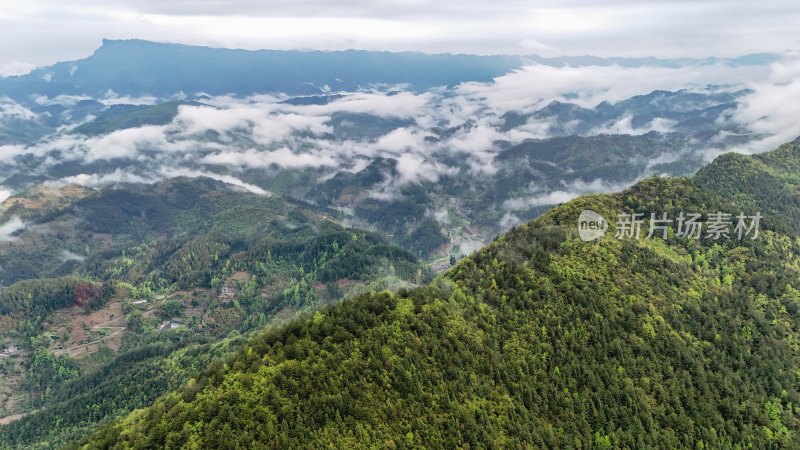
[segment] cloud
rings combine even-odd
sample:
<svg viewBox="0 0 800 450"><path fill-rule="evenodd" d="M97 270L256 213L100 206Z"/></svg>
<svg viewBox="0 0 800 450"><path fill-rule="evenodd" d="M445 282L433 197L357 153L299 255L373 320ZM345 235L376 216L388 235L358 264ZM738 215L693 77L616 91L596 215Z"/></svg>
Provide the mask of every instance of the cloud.
<svg viewBox="0 0 800 450"><path fill-rule="evenodd" d="M660 165L671 164L680 161L684 161L689 158L693 157L697 159L696 153L699 151L701 152L708 151L703 147L699 149L691 148L668 150L654 157L648 158L645 163L644 169L642 174L639 178L650 176L675 175L674 174L654 173L654 168ZM638 158L631 162L635 162L638 163L642 158Z"/></svg>
<svg viewBox="0 0 800 450"><path fill-rule="evenodd" d="M458 92L468 98L481 101L498 114L513 111L531 112L542 108L554 100L572 103L582 107L592 108L604 101L613 103L633 96L646 94L655 90L676 90L691 87L703 88L710 84L719 84L721 80L730 85L743 84L750 80L762 78L768 70L760 66L750 66L732 67L726 64L706 65L689 65L677 68L651 67L624 67L617 65L604 66L554 67L534 63L500 77L492 83L465 83L459 86Z"/></svg>
<svg viewBox="0 0 800 450"><path fill-rule="evenodd" d="M0 145L0 163L11 163L19 155L29 153L25 146L19 145Z"/></svg>
<svg viewBox="0 0 800 450"><path fill-rule="evenodd" d="M35 65L29 63L16 61L11 61L3 64L0 68L0 77L7 77L14 76L25 75L31 72L35 67Z"/></svg>
<svg viewBox="0 0 800 450"><path fill-rule="evenodd" d="M12 176L15 164L34 176L47 174L49 168L69 160L88 167L56 182L96 187L123 182L151 183L171 176L208 176L263 195L266 191L237 177L244 173L251 179L271 176L272 168L314 168L317 181L326 181L341 171L359 172L377 158L396 159L396 174L387 174L382 185L372 187L368 195L392 199L407 183L437 183L447 176L489 178L505 167L495 159L502 150L528 139L546 139L555 119L530 116L525 123L505 131L503 113L510 110L531 112L555 100L587 106L624 99L656 89L676 88L707 92L706 83L724 81L732 84L714 88L726 93L749 86L752 90L735 114L719 123L720 129L734 129L729 122L735 120L766 137L784 133L775 139L783 139L795 125L791 118L797 116L794 106L779 103L781 89L790 89L782 94L792 99L799 69L788 59L772 67L730 67L724 64L700 66L692 64L679 68L601 66L559 67L533 65L486 83L467 83L454 87L441 87L422 93L375 88L368 91L336 92L335 100L323 105L292 105L284 94L243 97L204 96L202 105L181 105L172 123L119 130L98 137L73 134L66 128L32 146L0 146L0 161ZM563 202L587 192L606 192L624 188L630 183L609 186L601 180L588 181L567 181L552 189L530 187L502 206L508 214L503 223L513 223L513 212ZM662 116L636 128L633 114L615 118L585 134L608 133L641 134L653 130L665 133L681 125ZM630 161L646 175L657 165L668 164L690 155L687 148L670 148L653 158ZM87 98L80 96L34 97L36 104L73 106ZM353 114L345 118L353 124L345 133L335 134L333 117L340 113ZM382 130L380 135L359 132L365 129ZM122 100L113 91L104 97ZM725 141L711 144L725 150ZM708 143L691 143L686 146L700 146ZM558 126L569 129L570 122ZM15 158L27 154L33 158Z"/></svg>
<svg viewBox="0 0 800 450"><path fill-rule="evenodd" d="M531 118L524 124L514 128L505 133L502 138L510 142L521 142L527 139L545 139L550 137L550 129L555 124L550 120L540 120ZM568 123L563 126L568 129L570 127L570 123ZM572 121L575 123L578 121Z"/></svg>
<svg viewBox="0 0 800 450"><path fill-rule="evenodd" d="M333 128L325 124L330 118L326 116L319 117L296 114L276 114L270 116L264 120L256 121L252 129L253 138L260 144L267 145L285 139L296 132L304 132L315 134L331 133Z"/></svg>
<svg viewBox="0 0 800 450"><path fill-rule="evenodd" d="M458 169L450 167L436 161L431 160L414 153L405 153L396 158L398 162L396 168L400 175L400 180L401 184L424 181L437 182L442 175L455 175L458 171Z"/></svg>
<svg viewBox="0 0 800 450"><path fill-rule="evenodd" d="M11 118L30 120L36 119L38 116L29 109L7 97L0 97L0 119Z"/></svg>
<svg viewBox="0 0 800 450"><path fill-rule="evenodd" d="M489 120L484 120L473 126L464 129L447 142L453 150L468 153L477 153L485 151L494 147L494 142L500 139L504 135L496 128L487 122Z"/></svg>
<svg viewBox="0 0 800 450"><path fill-rule="evenodd" d="M269 196L271 193L259 187L252 184L246 183L235 177L228 175L222 175L210 172L179 168L165 168L159 171L159 175L163 178L186 177L195 178L204 177L209 178L226 183L233 186L240 188L245 191L259 195Z"/></svg>
<svg viewBox="0 0 800 450"><path fill-rule="evenodd" d="M296 106L293 110L307 114L320 115L329 115L335 112L366 114L389 118L412 118L418 115L432 97L431 93L416 94L411 92L400 92L393 95L386 95L382 93L368 92L358 92L349 95L325 105Z"/></svg>
<svg viewBox="0 0 800 450"><path fill-rule="evenodd" d="M114 131L97 137L72 134L68 125L30 146L12 145L0 146L0 162L7 178L16 172L33 177L47 177L51 168L67 161L74 162L58 168L70 175L47 184L60 185L75 184L95 188L122 183L152 183L176 176L213 178L243 191L270 196L264 188L277 169L312 169L303 173L315 181L326 181L342 171L360 172L378 158L396 159L396 167L361 195L382 199L395 199L411 183L442 183L442 179L470 178L470 182L493 182L492 177L500 171L518 169L496 158L501 152L528 139L547 139L551 129L563 132L635 134L686 129L669 116L671 109L641 126L636 101L625 115L615 112L602 120L581 118L585 111L565 110L565 123L555 123L560 113L542 119L540 115L519 116L526 122L507 131L506 111L532 113L556 100L586 107L615 102L658 89L708 92L707 84L714 82L721 93L750 88L750 94L741 94L738 109L727 111L716 126L730 134L750 130L744 138L759 137L756 146L742 148L748 152L775 146L800 134L798 123L800 65L790 58L770 67L733 67L723 64L699 66L694 63L678 68L603 66L555 67L534 64L489 82L437 88L424 93L409 92L397 87L373 87L357 92L335 92L335 99L324 105L292 105L283 94L238 98L230 96L202 97L203 104L181 105L173 122ZM487 217L501 218L494 223L482 224L486 229L503 230L521 223L531 209L566 202L582 194L620 191L662 166L687 159L700 160L694 149L712 145L724 152L734 137L713 142L691 142L679 148L673 145L627 162L638 171L620 183L599 179L581 180L578 174L530 165L535 177L564 176L559 186L547 178L541 185L515 186L513 196ZM78 96L33 97L30 107L59 105L70 108L89 98ZM1 112L19 117L37 117L27 107L4 98ZM107 104L129 102L148 104L154 98L132 99L110 92L98 100ZM482 245L480 237L454 238L462 250ZM435 186L432 197L440 208L452 194ZM9 221L5 239L25 223ZM452 213L453 229L462 229L460 211ZM339 134L333 126L345 118L351 126ZM428 213L442 220L442 211L435 210ZM589 131L585 129L605 120L609 121ZM13 182L0 179L2 183L19 189ZM711 100L709 107L729 100Z"/></svg>
<svg viewBox="0 0 800 450"><path fill-rule="evenodd" d="M370 92L338 93L341 98L324 105L294 105L286 103L283 95L240 98L225 96L204 98L205 105L182 105L172 123L158 126L154 125L115 131L103 136L89 137L61 134L24 149L16 147L5 153L47 155L46 162L50 165L67 160L77 160L86 163L125 159L147 167L189 168L195 170L204 167L218 171L223 166L232 170L251 169L318 167L327 170L319 179L328 179L341 170L352 171L361 169L376 157L398 159L400 175L379 191L384 196L388 189L411 182L438 181L442 176L458 173L457 159L467 164L472 175L492 175L498 171L494 158L504 145L512 145L526 140L547 138L552 119L543 120L531 118L524 124L507 131L501 131L502 120L492 105L496 95L504 91L503 82L462 85L453 89L441 88L422 94L407 92ZM341 112L399 117L414 123L390 130L374 139L333 135L331 116ZM668 132L675 122L662 118L655 118L645 127L633 128L631 116L626 116L590 132L641 134L653 130ZM608 97L622 82L618 80L613 83L591 82ZM44 98L35 99L42 104L56 102L66 103L79 101L83 98ZM560 87L538 86L538 91L568 97L569 93L560 91ZM598 69L618 71L621 78L638 69L605 68ZM591 77L593 68L582 68L581 77ZM140 171L137 175L149 180L151 176ZM535 103L540 101L534 96L525 101ZM552 69L556 72L573 68Z"/></svg>
<svg viewBox="0 0 800 450"><path fill-rule="evenodd" d="M60 254L59 258L62 263L64 262L73 261L81 262L85 261L86 257L77 254L69 251L67 250L63 250L61 256Z"/></svg>
<svg viewBox="0 0 800 450"><path fill-rule="evenodd" d="M567 202L581 195L592 193L603 193L618 192L623 190L639 181L643 177L638 177L627 182L615 183L608 182L598 178L588 182L578 179L568 183L562 181L563 188L546 192L541 192L527 197L523 197L506 200L503 205L503 209L507 211L523 211L534 207L555 205Z"/></svg>
<svg viewBox="0 0 800 450"><path fill-rule="evenodd" d="M0 242L8 242L12 241L16 239L13 235L15 233L26 228L26 224L17 216L14 216L4 223L0 224Z"/></svg>
<svg viewBox="0 0 800 450"><path fill-rule="evenodd" d="M239 98L224 96L206 98L203 105L182 105L172 123L160 126L148 126L115 131L103 136L85 138L61 134L24 149L13 148L14 154L53 155L50 163L71 159L91 163L104 160L127 159L152 165L181 166L220 165L235 168L302 167L316 166L352 170L367 158L383 157L398 158L404 154L403 167L422 167L421 161L430 161L420 176L402 176L396 181L429 180L454 169L441 165L440 154L461 158L470 166L471 173L491 175L498 170L493 161L499 149L498 140L514 145L524 140L547 138L552 120L529 119L527 123L507 131L500 131L500 115L515 86L526 85L522 92L513 92L513 102L528 111L556 98L580 103L620 98L643 89L629 87L630 80L658 74L650 83L654 86L675 75L675 69L604 67L560 67L530 66L489 83L468 83L452 89L440 88L421 94L404 91L388 93L374 91L337 94L341 97L325 105L294 105L284 102L286 95ZM408 120L414 123L391 130L374 140L333 136L330 118L338 112ZM631 117L624 117L592 131L637 134L652 130L667 131L675 124L667 119L654 119L647 127L633 129ZM52 98L41 96L34 99L38 104L74 105L87 98L81 96L59 96ZM688 68L684 79L701 80L708 69ZM105 98L120 98L111 90ZM731 68L719 68L725 74Z"/></svg>
<svg viewBox="0 0 800 450"><path fill-rule="evenodd" d="M46 171L48 166L71 160L91 165L101 161L130 160L131 167L98 174L90 170L58 181L95 187L120 182L153 182L164 177L165 171L192 176L234 177L229 182L237 184L242 182L231 175L246 169L295 168L322 168L319 179L325 181L340 171L359 171L377 157L397 159L397 175L387 177L385 182L371 191L370 195L387 198L397 195L399 187L409 183L437 182L444 176L458 175L466 162L469 176L492 176L500 169L494 159L502 148L530 139L546 139L552 120L529 119L527 123L507 131L501 131L502 120L492 106L493 96L504 89L501 82L479 84L469 84L465 94L464 87L434 89L423 94L407 92L371 92L337 93L342 97L325 105L294 105L284 102L285 96L255 96L244 98L225 96L204 98L204 105L182 105L172 123L119 130L100 136L87 137L61 133L28 147L13 146L0 153L0 160L12 163L14 155L29 154L45 159L38 171ZM376 138L336 136L330 124L332 115L343 112L367 115L350 119L370 123L370 115L400 117L414 124L391 129ZM634 130L631 117L627 116L593 131L640 134L653 129L666 132L674 122L656 118L646 127ZM557 203L574 194L572 190L532 193L526 201L531 205ZM37 97L37 103L75 103L84 99ZM560 92L540 85L540 92ZM609 85L602 88L606 93L616 87ZM623 74L632 69L616 68Z"/></svg>
<svg viewBox="0 0 800 450"><path fill-rule="evenodd" d="M736 147L730 150L745 153L758 153L771 150L788 141L800 136L800 80L800 54L795 53L771 65L769 76L761 80L755 80L747 84L751 92L740 99L739 105L730 119L744 126L758 138L752 142ZM712 159L722 151L708 154L708 158Z"/></svg>
<svg viewBox="0 0 800 450"><path fill-rule="evenodd" d="M522 221L520 218L510 212L506 212L498 223L498 227L502 230L507 230L521 223Z"/></svg>
<svg viewBox="0 0 800 450"><path fill-rule="evenodd" d="M209 171L195 170L185 168L163 167L157 171L151 172L147 176L143 176L117 169L110 173L102 174L81 174L62 178L58 180L43 183L48 186L59 187L70 185L76 185L93 188L99 188L122 183L129 183L152 184L171 178L180 177L196 178L205 177L220 181L242 190L260 195L272 195L267 191L252 184L246 183L235 177L228 175L217 174Z"/></svg>
<svg viewBox="0 0 800 450"><path fill-rule="evenodd" d="M224 165L237 167L264 168L275 166L287 168L300 167L311 167L338 166L339 162L331 155L313 151L301 153L294 152L286 147L271 151L260 151L253 148L243 152L225 151L208 155L200 159L200 163L214 165Z"/></svg>
<svg viewBox="0 0 800 450"><path fill-rule="evenodd" d="M97 100L107 106L120 105L153 105L159 100L155 97L151 96L133 97L120 95L110 89L109 89L104 97Z"/></svg>
<svg viewBox="0 0 800 450"><path fill-rule="evenodd" d="M468 255L485 247L486 243L482 240L478 239L474 236L461 236L456 239L454 243L453 250L454 253L458 253L464 255Z"/></svg>
<svg viewBox="0 0 800 450"><path fill-rule="evenodd" d="M56 181L51 181L44 183L51 186L81 185L82 186L95 188L122 183L133 183L152 184L157 180L145 178L141 176L123 171L118 168L113 172L105 174L81 174L62 178Z"/></svg>
<svg viewBox="0 0 800 450"><path fill-rule="evenodd" d="M82 101L91 100L91 97L80 95L66 95L62 94L52 98L45 95L36 95L33 99L38 105L47 106L58 105L68 107L73 107Z"/></svg>
<svg viewBox="0 0 800 450"><path fill-rule="evenodd" d="M502 133L497 127L497 120L494 115L478 119L477 123L469 123L440 145L449 153L466 155L466 162L470 167L471 174L481 174L494 175L498 170L494 163L494 159L499 150L496 141L507 140L515 142L519 142L525 139L536 137L535 134L522 130L517 130L511 133Z"/></svg>
<svg viewBox="0 0 800 450"><path fill-rule="evenodd" d="M145 126L143 127L118 130L100 137L87 139L84 144L88 151L84 159L89 162L119 158L133 158L143 149L167 149L171 147L164 134L164 126Z"/></svg>
<svg viewBox="0 0 800 450"><path fill-rule="evenodd" d="M384 174L385 178L383 182L370 190L367 194L368 197L384 200L390 200L399 197L401 187L410 183L417 183L426 182L437 183L442 176L452 176L458 174L459 170L455 168L416 153L409 152L398 155L391 156L397 161L396 168L397 175Z"/></svg>
<svg viewBox="0 0 800 450"><path fill-rule="evenodd" d="M618 120L593 129L588 134L592 135L601 134L617 134L640 135L653 131L664 133L670 132L677 123L673 120L659 117L652 119L646 126L637 128L632 125L633 115L625 115Z"/></svg>
<svg viewBox="0 0 800 450"><path fill-rule="evenodd" d="M415 129L403 127L391 131L387 134L382 136L376 141L375 146L377 149L384 150L391 152L401 152L422 147L426 135Z"/></svg>
<svg viewBox="0 0 800 450"><path fill-rule="evenodd" d="M194 106L184 105L180 106L178 114L173 121L181 127L183 133L188 135L204 133L208 131L215 131L219 133L225 133L237 129L250 129L254 122L265 119L271 108L258 107L250 105L239 104L234 106L223 108L207 106Z"/></svg>
<svg viewBox="0 0 800 450"><path fill-rule="evenodd" d="M511 211L528 209L534 207L560 204L565 203L583 194L583 192L558 190L530 197L507 200L504 204L504 208Z"/></svg>
<svg viewBox="0 0 800 450"><path fill-rule="evenodd" d="M0 187L0 205L4 202L13 195L14 195L13 191L10 190L1 186Z"/></svg>

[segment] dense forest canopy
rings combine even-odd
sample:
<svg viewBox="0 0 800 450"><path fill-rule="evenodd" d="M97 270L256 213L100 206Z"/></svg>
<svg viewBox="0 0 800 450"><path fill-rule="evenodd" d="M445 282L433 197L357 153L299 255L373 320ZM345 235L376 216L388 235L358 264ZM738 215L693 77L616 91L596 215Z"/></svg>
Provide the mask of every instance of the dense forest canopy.
<svg viewBox="0 0 800 450"><path fill-rule="evenodd" d="M516 228L461 262L426 288L361 295L253 339L226 363L220 363L151 406L110 424L77 446L83 448L309 448L314 447L453 448L794 448L800 445L800 425L796 420L800 398L800 290L800 240L785 227L798 227L790 218L797 198L796 190L785 202L763 205L768 216L759 239L714 241L670 235L665 239L618 240L609 235L597 242L582 242L577 235L577 215L587 207L601 213L695 210L734 211L762 206L758 201L776 190L790 193L795 179L780 173L800 158L800 146L791 144L761 157L723 157L695 179L649 179L620 194L582 197L550 211L540 219ZM734 171L729 161L740 160L742 167L770 165L756 181ZM724 164L728 177L708 176Z"/></svg>
<svg viewBox="0 0 800 450"><path fill-rule="evenodd" d="M151 186L125 185L99 190L59 191L55 200L51 191L35 191L15 198L10 208L40 229L58 230L42 234L24 232L0 251L0 261L7 277L17 281L0 290L0 325L4 333L0 370L6 383L2 399L26 414L0 430L0 447L54 448L134 409L144 407L198 375L214 361L224 358L259 330L321 306L366 291L411 286L431 280L431 271L413 253L391 244L375 233L346 227L307 203L234 190L228 185L208 179L177 178Z"/></svg>

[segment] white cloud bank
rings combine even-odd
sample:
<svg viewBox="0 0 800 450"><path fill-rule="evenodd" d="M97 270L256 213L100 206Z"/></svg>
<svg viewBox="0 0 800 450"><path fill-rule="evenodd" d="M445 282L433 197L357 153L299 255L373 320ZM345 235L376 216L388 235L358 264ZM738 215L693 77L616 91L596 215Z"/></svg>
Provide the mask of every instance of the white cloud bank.
<svg viewBox="0 0 800 450"><path fill-rule="evenodd" d="M606 193L617 192L625 189L639 181L641 178L619 183L611 183L601 179L595 179L589 182L584 181L579 179L568 183L562 181L563 188L547 192L541 192L525 197L511 199L504 202L503 207L506 211L520 211L529 209L534 207L555 205L567 202L582 195L592 193ZM504 218L504 221L508 222L510 218Z"/></svg>
<svg viewBox="0 0 800 450"><path fill-rule="evenodd" d="M13 195L14 195L13 191L12 191L1 186L0 187L0 205L4 202Z"/></svg>
<svg viewBox="0 0 800 450"><path fill-rule="evenodd" d="M769 75L765 79L752 81L746 84L752 92L741 99L741 104L733 115L732 119L746 127L760 138L753 142L733 149L743 153L758 153L771 150L786 142L797 138L800 134L800 52L772 65Z"/></svg>
<svg viewBox="0 0 800 450"><path fill-rule="evenodd" d="M466 166L466 176L492 176L500 169L496 159L502 149L528 139L548 138L553 119L531 117L525 124L504 131L502 115L508 111L533 112L555 100L591 108L602 102L612 103L659 89L706 91L707 84L727 84L719 88L731 92L748 87L752 92L741 98L741 104L726 120L749 130L758 140L735 150L750 152L768 150L800 134L800 61L796 55L788 54L782 61L771 66L692 65L679 68L600 66L562 67L530 65L487 83L467 83L451 88L441 88L422 93L376 90L345 93L325 105L296 105L285 103L286 96L257 95L245 98L222 96L202 99L203 105L183 105L172 123L119 130L91 138L62 132L31 146L7 145L0 147L0 163L14 166L16 156L28 154L45 160L41 171L68 160L90 165L130 162L131 169L119 168L104 172L94 169L57 181L94 187L124 182L154 182L171 175L212 176L258 194L267 194L263 188L241 181L242 174L250 170L319 168L319 180L329 179L339 171L359 171L377 157L397 159L396 173L371 194L386 199L407 183L435 182L458 173ZM606 187L596 181L581 184L576 182L548 192L527 191L524 196L504 205L508 212L563 202L583 193L615 190L621 186ZM633 127L633 116L627 113L589 132L639 134L654 130L667 133L677 125L674 120L659 117L642 127ZM34 112L8 99L0 99L0 115L35 119ZM370 122L356 127L342 125L342 133L337 133L333 117L338 114L362 114L371 116ZM76 105L84 96L34 98L39 105ZM373 122L398 124L387 128L382 135L358 135L360 128L370 128ZM151 103L153 98L129 99L110 91L101 101ZM671 161L687 149L673 149L675 154L662 154L660 163ZM710 155L729 149L702 149Z"/></svg>
<svg viewBox="0 0 800 450"><path fill-rule="evenodd" d="M0 242L9 242L15 240L13 234L17 232L26 228L26 224L17 216L13 216L7 221L1 224L0 225Z"/></svg>

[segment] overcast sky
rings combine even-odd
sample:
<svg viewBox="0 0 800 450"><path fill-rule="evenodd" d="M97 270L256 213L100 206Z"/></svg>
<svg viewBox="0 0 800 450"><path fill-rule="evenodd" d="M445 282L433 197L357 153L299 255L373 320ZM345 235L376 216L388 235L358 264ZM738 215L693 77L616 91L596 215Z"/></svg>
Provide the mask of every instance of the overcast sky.
<svg viewBox="0 0 800 450"><path fill-rule="evenodd" d="M659 1L605 0L445 0L429 1L341 0L335 1L303 0L0 0L0 74L10 74L57 61L84 58L100 45L101 38L134 38L222 47L292 49L343 49L416 50L428 52L502 53L555 55L644 56L731 56L762 51L775 52L800 49L800 3L796 0L681 0Z"/></svg>

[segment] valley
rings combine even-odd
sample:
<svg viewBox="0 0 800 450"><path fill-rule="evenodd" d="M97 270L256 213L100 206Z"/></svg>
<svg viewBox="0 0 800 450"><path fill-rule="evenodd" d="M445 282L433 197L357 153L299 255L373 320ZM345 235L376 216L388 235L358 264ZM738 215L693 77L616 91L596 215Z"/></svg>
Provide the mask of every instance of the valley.
<svg viewBox="0 0 800 450"><path fill-rule="evenodd" d="M104 39L92 54L0 78L0 449L170 448L660 448L779 449L800 447L800 141L795 110L796 54L761 53L719 58L557 57L373 51L240 50L129 39ZM615 238L620 214L676 214L681 211L763 216L758 239L694 239L670 224L662 239ZM577 221L586 210L606 219L611 227L599 239L582 240Z"/></svg>

